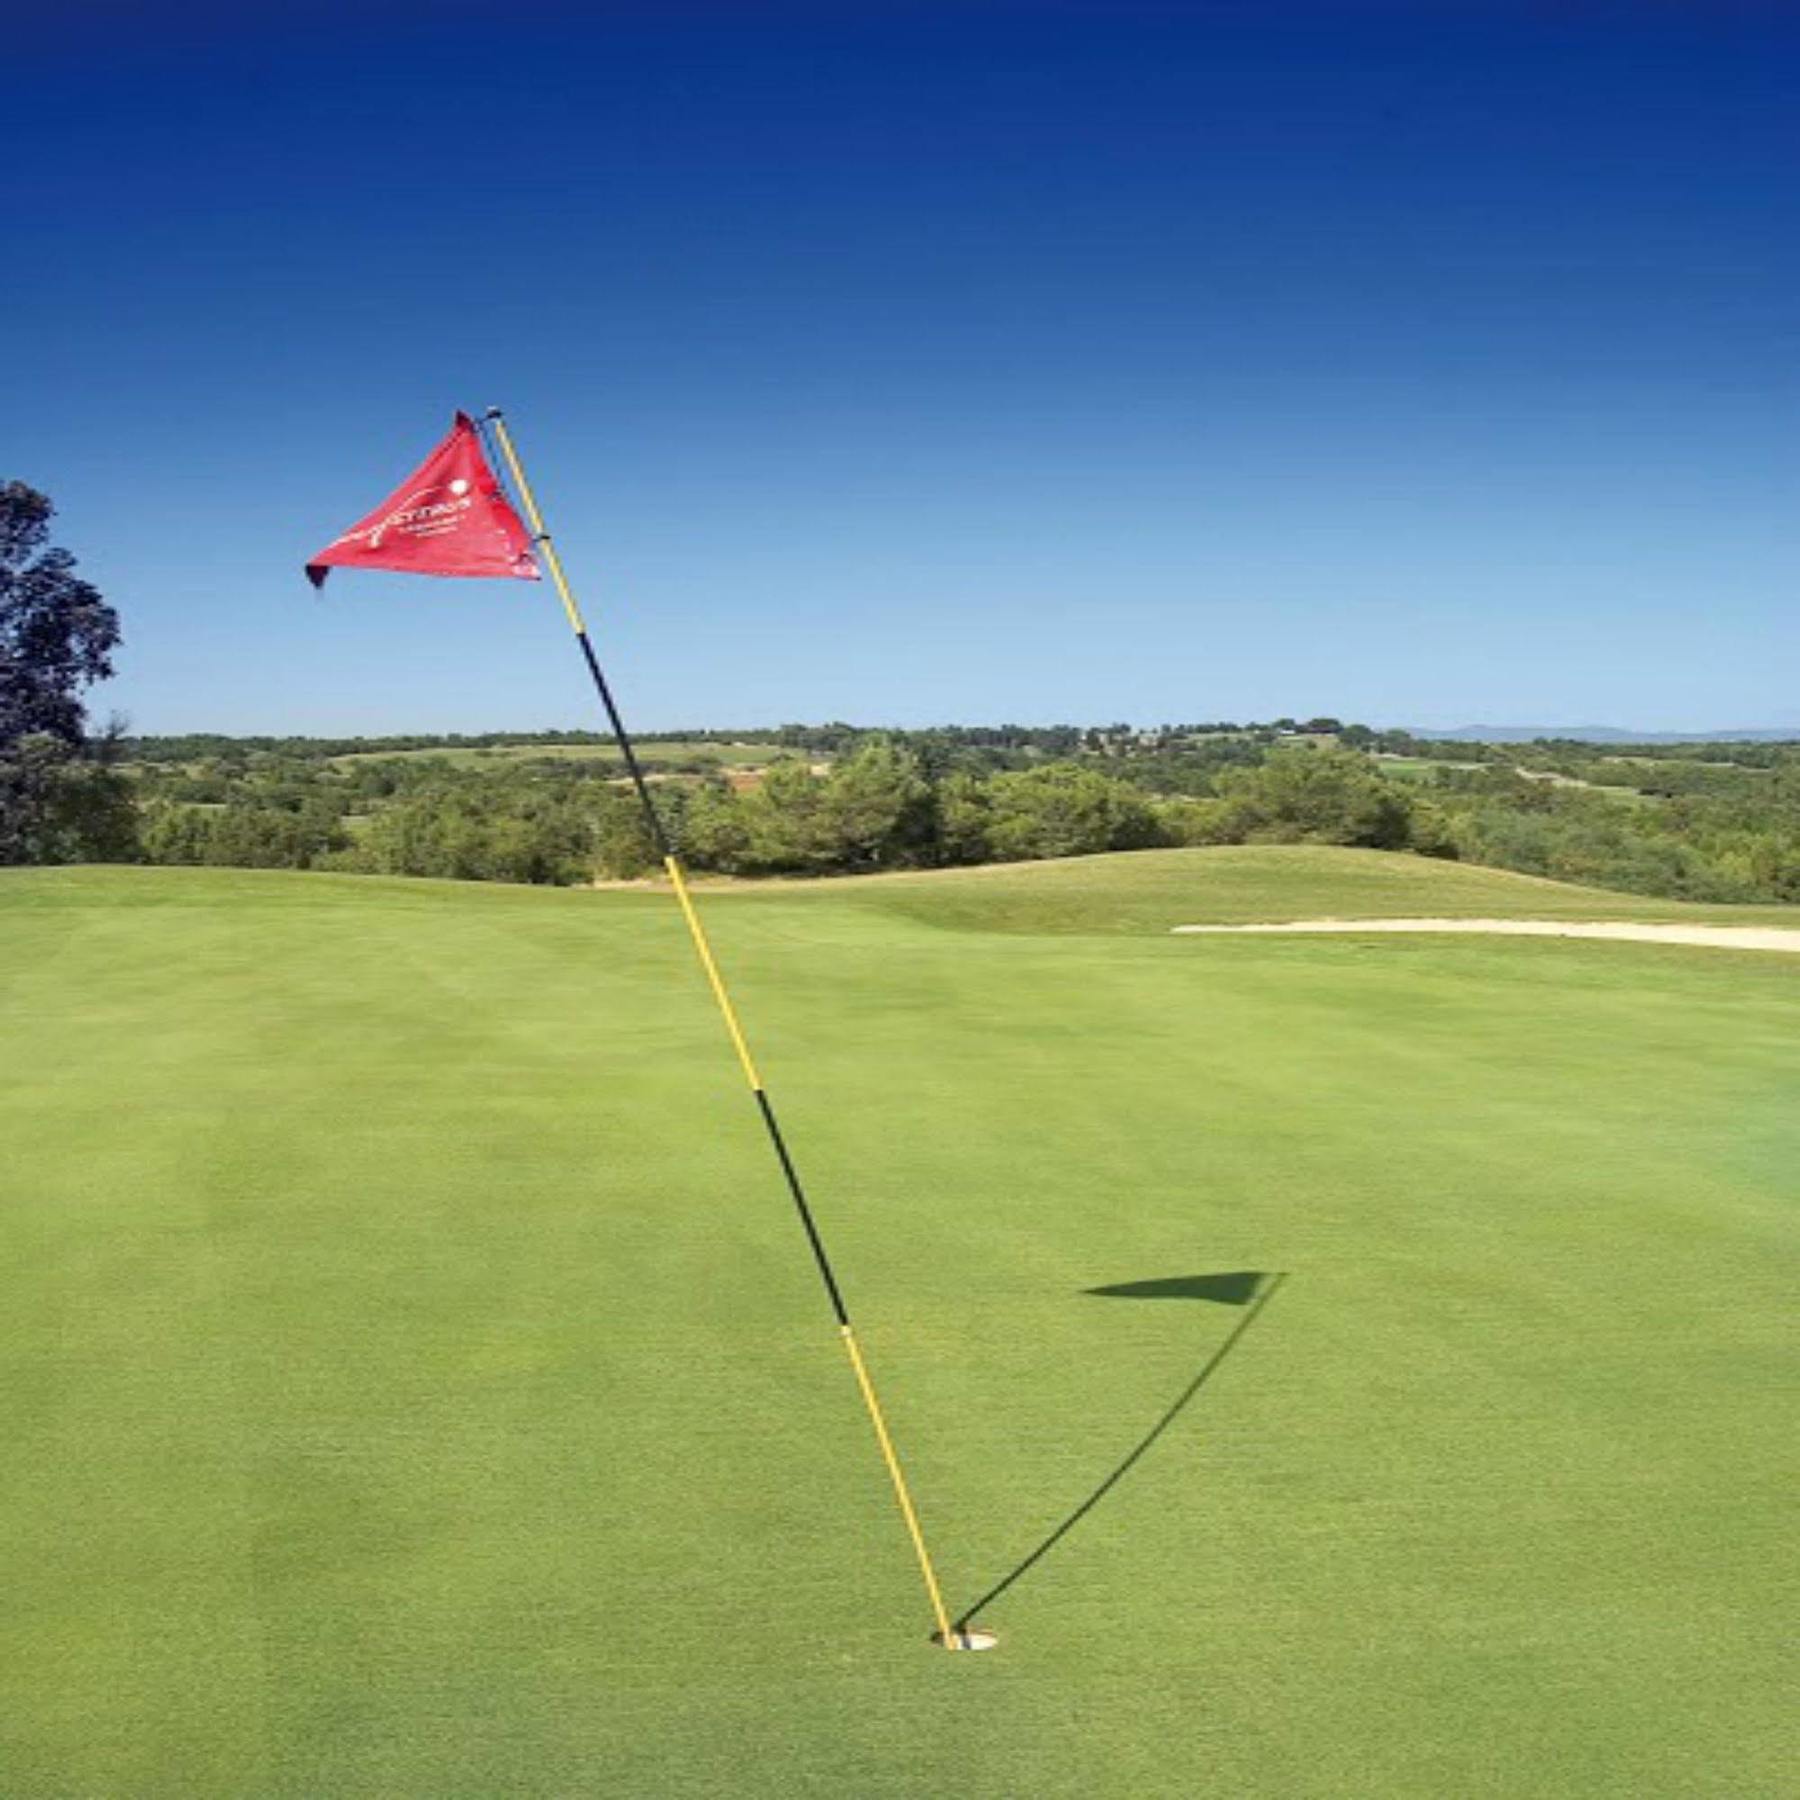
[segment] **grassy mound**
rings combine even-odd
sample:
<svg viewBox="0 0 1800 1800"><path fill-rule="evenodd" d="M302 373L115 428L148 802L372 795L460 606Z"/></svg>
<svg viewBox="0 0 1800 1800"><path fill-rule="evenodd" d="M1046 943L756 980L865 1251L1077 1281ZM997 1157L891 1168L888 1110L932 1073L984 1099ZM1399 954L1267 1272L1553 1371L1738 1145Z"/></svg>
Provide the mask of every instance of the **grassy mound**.
<svg viewBox="0 0 1800 1800"><path fill-rule="evenodd" d="M1783 1785L1781 1380L1800 1058L1800 973L1782 959L1539 940L1172 940L1171 923L1364 911L1730 918L1402 858L1251 850L1171 853L873 882L720 891L708 912L856 1310L951 1591L1005 1635L991 1657L935 1654L904 1540L803 1248L668 898L175 869L0 872L0 1369L1 1789L9 1795L925 1795L953 1787L1007 1794L1464 1796L1776 1793Z"/></svg>
<svg viewBox="0 0 1800 1800"><path fill-rule="evenodd" d="M925 922L975 929L1034 932L1155 932L1190 923L1249 923L1321 917L1362 918L1422 916L1795 923L1800 909L1771 906L1700 906L1567 884L1499 870L1394 853L1315 846L1250 846L1140 852L811 884L824 892ZM774 883L733 892L781 892Z"/></svg>

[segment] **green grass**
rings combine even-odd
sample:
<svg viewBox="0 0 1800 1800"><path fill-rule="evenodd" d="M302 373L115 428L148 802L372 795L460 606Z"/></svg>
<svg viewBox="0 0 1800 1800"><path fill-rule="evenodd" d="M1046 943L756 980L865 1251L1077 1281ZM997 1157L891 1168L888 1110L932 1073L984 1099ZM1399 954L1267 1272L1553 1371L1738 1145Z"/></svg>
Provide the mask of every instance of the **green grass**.
<svg viewBox="0 0 1800 1800"><path fill-rule="evenodd" d="M1381 773L1410 787L1433 783L1438 769L1475 770L1487 766L1477 762L1402 757L1384 754L1377 759L1377 767ZM1634 788L1593 783L1585 779L1519 766L1513 772L1550 786L1586 789L1631 805L1662 804L1659 796L1644 793ZM1631 759L1605 759L1623 761Z"/></svg>
<svg viewBox="0 0 1800 1800"><path fill-rule="evenodd" d="M1408 783L1432 783L1439 769L1476 770L1486 766L1476 761L1454 761L1436 758L1416 758L1383 752L1375 758L1378 771Z"/></svg>
<svg viewBox="0 0 1800 1800"><path fill-rule="evenodd" d="M1546 940L1169 938L1169 923L1334 912L1736 917L1356 852L1176 852L926 878L719 892L707 908L855 1306L953 1596L965 1603L1006 1576L1141 1444L1244 1315L1215 1302L1091 1297L1098 1285L1253 1269L1287 1280L1161 1437L987 1613L1004 1646L989 1657L934 1653L908 1553L812 1273L667 897L195 870L6 871L0 878L0 1581L0 1793L33 1796L1154 1796L1759 1796L1787 1791L1775 1565L1785 1553L1783 1352L1800 1113L1800 969L1779 956Z"/></svg>
<svg viewBox="0 0 1800 1800"><path fill-rule="evenodd" d="M1581 887L1479 866L1387 853L1309 846L1250 846L1197 850L1166 850L825 882L726 884L719 891L736 903L759 904L806 895L857 909L901 915L921 923L970 930L1039 933L1153 933L1190 923L1247 923L1296 919L1429 916L1800 924L1800 908L1771 905L1701 905Z"/></svg>

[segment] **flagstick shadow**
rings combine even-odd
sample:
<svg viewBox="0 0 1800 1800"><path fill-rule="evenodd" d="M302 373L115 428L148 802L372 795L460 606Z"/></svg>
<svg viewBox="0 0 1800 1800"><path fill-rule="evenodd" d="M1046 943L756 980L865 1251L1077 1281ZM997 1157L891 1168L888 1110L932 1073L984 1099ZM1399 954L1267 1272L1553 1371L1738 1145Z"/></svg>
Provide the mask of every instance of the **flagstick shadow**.
<svg viewBox="0 0 1800 1800"><path fill-rule="evenodd" d="M1245 1304L1245 1312L1163 1414L1098 1486L1006 1575L957 1617L956 1628L963 1629L1042 1561L1112 1491L1180 1417L1244 1337L1287 1277L1284 1271L1268 1275ZM1099 1294L1108 1290L1089 1290Z"/></svg>

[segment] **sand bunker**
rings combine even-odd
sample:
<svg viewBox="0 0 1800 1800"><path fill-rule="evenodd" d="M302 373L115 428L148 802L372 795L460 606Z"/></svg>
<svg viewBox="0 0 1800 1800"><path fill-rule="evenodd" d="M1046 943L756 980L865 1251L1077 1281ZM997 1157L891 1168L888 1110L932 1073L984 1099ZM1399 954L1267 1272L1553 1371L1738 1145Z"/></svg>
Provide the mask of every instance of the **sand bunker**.
<svg viewBox="0 0 1800 1800"><path fill-rule="evenodd" d="M1437 918L1386 918L1357 920L1329 919L1238 925L1186 925L1172 928L1175 933L1242 933L1265 934L1300 933L1473 933L1622 940L1734 949L1800 953L1800 928L1633 922L1586 922L1506 919Z"/></svg>

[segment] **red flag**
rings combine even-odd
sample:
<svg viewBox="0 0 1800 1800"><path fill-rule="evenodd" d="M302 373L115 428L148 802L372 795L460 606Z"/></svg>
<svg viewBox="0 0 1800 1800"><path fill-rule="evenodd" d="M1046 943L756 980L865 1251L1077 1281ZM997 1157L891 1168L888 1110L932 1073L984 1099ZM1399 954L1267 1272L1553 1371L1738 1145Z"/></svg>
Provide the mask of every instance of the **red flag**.
<svg viewBox="0 0 1800 1800"><path fill-rule="evenodd" d="M394 494L308 562L305 572L315 587L322 587L331 566L352 566L440 576L501 577L538 580L541 572L530 552L530 537L484 457L474 423L468 415L458 412L449 435Z"/></svg>

